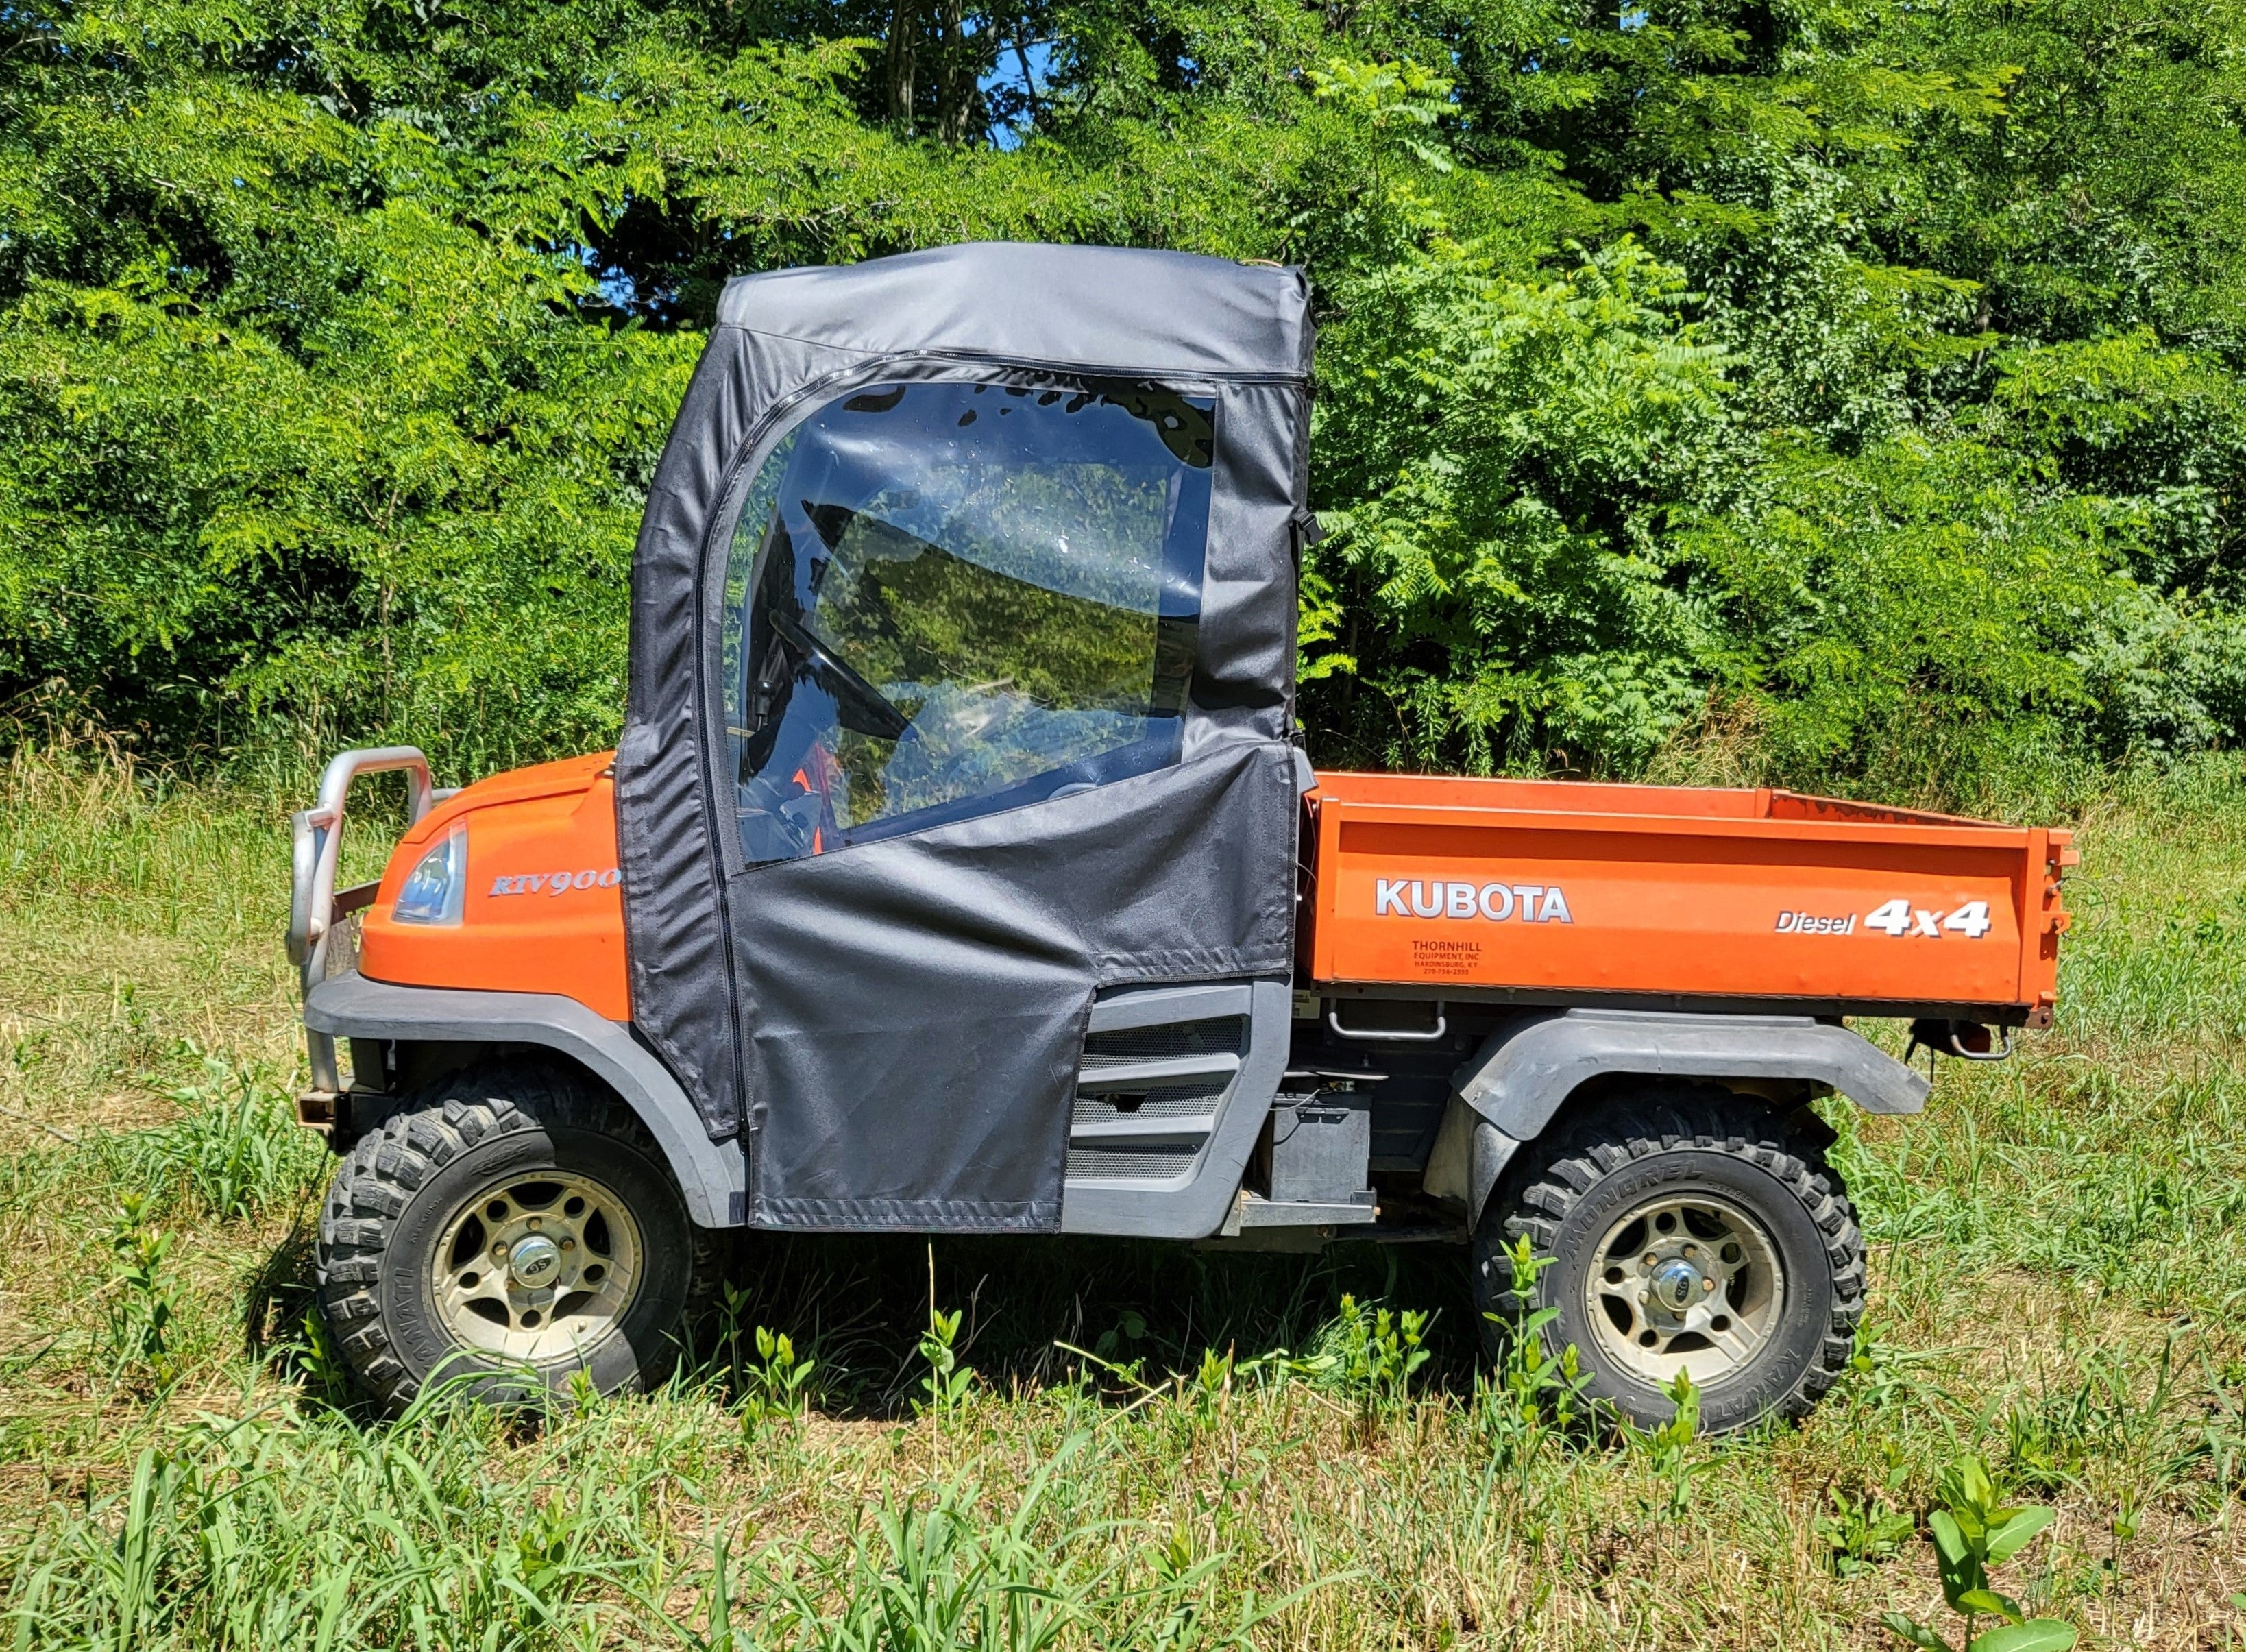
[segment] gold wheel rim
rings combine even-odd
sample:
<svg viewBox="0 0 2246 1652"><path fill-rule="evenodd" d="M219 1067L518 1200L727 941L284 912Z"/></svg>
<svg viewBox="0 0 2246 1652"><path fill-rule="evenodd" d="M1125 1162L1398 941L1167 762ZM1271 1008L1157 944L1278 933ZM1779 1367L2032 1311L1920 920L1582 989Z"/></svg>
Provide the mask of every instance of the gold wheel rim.
<svg viewBox="0 0 2246 1652"><path fill-rule="evenodd" d="M438 1316L455 1341L499 1360L543 1364L572 1355L581 1360L614 1333L639 1295L644 1279L644 1249L639 1228L624 1202L596 1178L547 1168L496 1179L460 1205L445 1228L433 1260L432 1280Z"/></svg>
<svg viewBox="0 0 2246 1652"><path fill-rule="evenodd" d="M1586 1278L1584 1307L1593 1338L1604 1356L1633 1376L1660 1389L1672 1384L1680 1370L1703 1388L1738 1374L1761 1354L1782 1321L1787 1284L1775 1244L1759 1221L1727 1197L1708 1192L1667 1192L1634 1205L1607 1228Z"/></svg>

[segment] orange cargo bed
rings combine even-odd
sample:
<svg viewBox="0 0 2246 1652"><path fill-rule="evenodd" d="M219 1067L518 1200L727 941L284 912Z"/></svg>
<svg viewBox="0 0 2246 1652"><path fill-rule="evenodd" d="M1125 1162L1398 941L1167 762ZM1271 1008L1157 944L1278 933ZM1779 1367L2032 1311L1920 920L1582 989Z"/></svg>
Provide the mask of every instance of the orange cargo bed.
<svg viewBox="0 0 2246 1652"><path fill-rule="evenodd" d="M1984 1021L2047 1025L2054 1000L2058 937L2068 925L2059 884L2075 859L2069 833L1857 804L1787 792L1331 773L1310 793L1316 845L1303 935L1306 966L1322 990L1550 1003L1689 1001L1698 1007L1786 1007L1810 1014L1964 1014Z"/></svg>

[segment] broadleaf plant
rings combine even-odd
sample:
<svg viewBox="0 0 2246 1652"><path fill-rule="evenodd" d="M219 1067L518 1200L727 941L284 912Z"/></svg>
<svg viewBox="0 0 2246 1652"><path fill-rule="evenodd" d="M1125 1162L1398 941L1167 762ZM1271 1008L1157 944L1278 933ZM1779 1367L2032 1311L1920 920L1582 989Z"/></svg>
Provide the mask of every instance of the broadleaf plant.
<svg viewBox="0 0 2246 1652"><path fill-rule="evenodd" d="M1899 1612L1884 1614L1882 1622L1907 1643L1934 1652L2065 1652L2077 1642L2076 1628L2059 1619L2028 1617L2018 1601L1991 1587L1988 1569L2011 1559L2050 1525L2055 1512L2045 1505L2005 1505L1984 1463L1968 1456L1943 1472L1936 1487L1941 1505L1928 1514L1927 1525L1946 1602L1965 1618L1963 1641L1956 1647L1936 1629ZM2000 1620L1996 1627L1977 1633L1978 1621L1991 1615Z"/></svg>

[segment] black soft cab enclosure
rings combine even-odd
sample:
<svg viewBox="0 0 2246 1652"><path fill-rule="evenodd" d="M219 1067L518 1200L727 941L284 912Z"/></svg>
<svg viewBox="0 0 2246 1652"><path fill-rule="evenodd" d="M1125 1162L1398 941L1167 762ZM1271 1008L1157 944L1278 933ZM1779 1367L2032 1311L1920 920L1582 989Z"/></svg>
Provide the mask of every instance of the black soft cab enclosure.
<svg viewBox="0 0 2246 1652"><path fill-rule="evenodd" d="M1284 983L1291 966L1298 788L1291 729L1298 507L1306 461L1310 325L1300 272L1145 250L986 244L733 281L655 480L634 566L630 706L615 768L634 1022L683 1082L711 1138L742 1140L752 1225L814 1229L1058 1230L1077 1086L1096 998L1165 984ZM1209 1143L1147 1141L1137 1162L1185 1178ZM1105 1163L1079 1157L1093 1206Z"/></svg>

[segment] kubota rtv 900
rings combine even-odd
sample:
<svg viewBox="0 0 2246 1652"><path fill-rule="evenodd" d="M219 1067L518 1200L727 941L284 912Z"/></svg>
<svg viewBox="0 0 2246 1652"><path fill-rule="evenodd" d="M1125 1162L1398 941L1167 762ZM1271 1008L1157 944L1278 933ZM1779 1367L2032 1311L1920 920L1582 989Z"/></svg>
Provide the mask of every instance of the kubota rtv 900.
<svg viewBox="0 0 2246 1652"><path fill-rule="evenodd" d="M294 926L315 1077L302 1108L343 1155L318 1238L322 1300L342 1351L374 1396L400 1403L441 1367L625 1389L658 1375L721 1229L1104 1233L1270 1246L1408 1236L1471 1242L1485 1307L1501 1308L1514 1239L1553 1259L1536 1286L1603 1400L1639 1419L1666 1415L1663 1388L1689 1370L1712 1428L1807 1410L1841 1368L1864 1298L1863 1242L1809 1102L1834 1091L1882 1113L1916 1110L1928 1081L1844 1027L1848 1014L1914 1018L1929 1044L1990 1055L1991 1029L2049 1020L2066 836L1785 794L1315 772L1296 742L1293 670L1311 338L1301 273L1166 253L984 244L732 283L652 486L634 563L628 707L616 751L498 775L439 797L412 750L344 753L298 825ZM334 887L351 777L406 768L413 817L378 886Z"/></svg>

